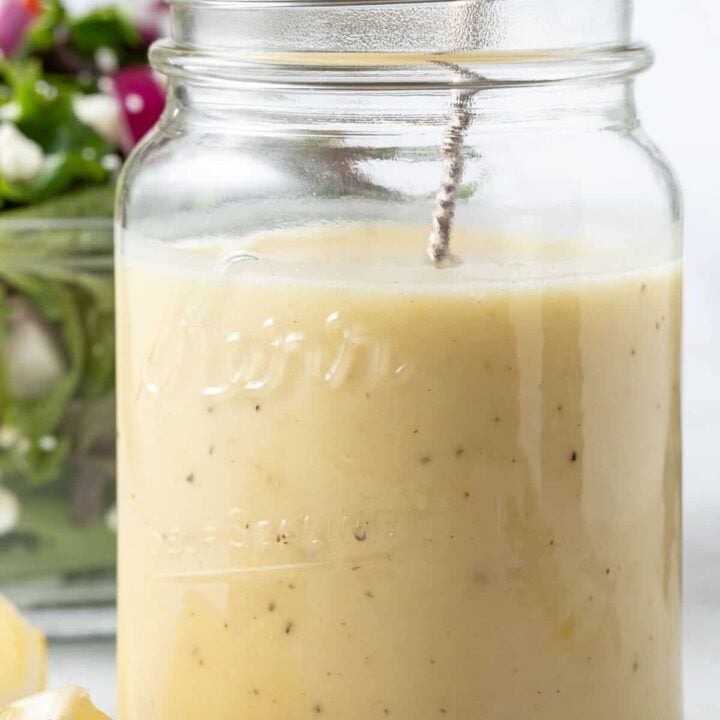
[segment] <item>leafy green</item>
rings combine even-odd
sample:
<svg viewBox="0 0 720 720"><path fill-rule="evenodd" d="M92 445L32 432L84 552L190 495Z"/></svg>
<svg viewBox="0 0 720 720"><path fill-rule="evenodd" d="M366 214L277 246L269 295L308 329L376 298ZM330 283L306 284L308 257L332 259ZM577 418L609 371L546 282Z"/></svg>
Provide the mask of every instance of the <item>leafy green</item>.
<svg viewBox="0 0 720 720"><path fill-rule="evenodd" d="M115 52L120 64L137 61L142 63L146 60L140 34L130 19L120 7L109 5L98 7L79 17L70 17L60 0L44 0L42 12L30 28L25 41L25 56L34 55L48 55L60 48L74 52L86 58L94 60L95 53L102 48L107 48Z"/></svg>
<svg viewBox="0 0 720 720"><path fill-rule="evenodd" d="M10 461L10 474L19 474L34 483L44 483L55 479L59 473L59 468L66 460L70 451L69 440L65 437L50 453L40 449L39 440L46 435L54 437L62 419L65 409L78 385L85 352L81 337L81 323L78 311L71 298L68 290L57 283L42 282L30 275L14 275L5 273L9 286L25 295L50 322L61 326L62 338L68 361L68 372L39 398L15 398L4 408L3 425L14 429L21 438L26 438L31 442L27 448L16 442L4 459ZM12 391L3 393L7 398Z"/></svg>
<svg viewBox="0 0 720 720"><path fill-rule="evenodd" d="M12 477L21 477L31 484L44 484L60 478L73 450L72 439L63 426L70 404L77 398L100 398L111 393L114 385L114 340L112 276L79 272L49 264L41 268L15 269L6 266L0 270L5 298L14 293L25 297L56 332L67 362L67 370L42 396L35 398L14 397L4 355L0 355L0 425L13 430L24 442L17 442L0 454L0 475ZM6 311L0 336L0 350L9 340L10 324ZM57 444L51 449L42 446L41 437L57 438ZM112 417L106 419L106 428L112 425Z"/></svg>
<svg viewBox="0 0 720 720"><path fill-rule="evenodd" d="M109 176L101 161L113 149L96 132L81 122L74 113L72 94L49 84L43 78L40 63L36 60L20 61L6 62L1 65L3 79L12 90L17 109L16 124L21 132L42 147L46 157L43 169L37 176L27 181L13 181L0 176L0 207L5 203L22 204L40 201L61 193L79 182L104 182Z"/></svg>
<svg viewBox="0 0 720 720"><path fill-rule="evenodd" d="M26 37L26 45L29 52L36 53L46 52L52 49L57 41L57 34L58 28L66 18L66 13L65 9L59 0L44 0L41 14L35 21L30 28Z"/></svg>
<svg viewBox="0 0 720 720"><path fill-rule="evenodd" d="M123 54L137 49L140 44L140 35L136 28L119 7L108 5L96 9L83 16L70 20L70 45L80 53L86 55L92 55L101 48L109 48L119 54Z"/></svg>
<svg viewBox="0 0 720 720"><path fill-rule="evenodd" d="M81 286L89 301L79 304L84 341L87 351L78 391L79 397L89 399L103 398L114 387L115 373L115 329L113 320L114 314L114 287L105 277L92 277L87 275L82 277Z"/></svg>
<svg viewBox="0 0 720 720"><path fill-rule="evenodd" d="M100 49L114 54L119 67L145 63L147 47L139 31L121 7L111 4L97 7L82 15L70 15L61 0L42 0L42 13L32 24L19 52L11 58L0 57L0 105L2 122L13 121L20 131L43 148L45 159L42 169L34 178L22 181L0 176L0 212L19 206L37 204L84 185L106 183L111 177L103 161L109 153L122 153L121 149L101 137L74 114L74 100L79 94L98 92L101 77L108 71L101 59Z"/></svg>
<svg viewBox="0 0 720 720"><path fill-rule="evenodd" d="M8 300L9 289L5 284L0 284L0 348L6 348L10 341L10 332L12 308ZM8 364L4 360L4 352L0 357L0 407L4 416L5 409L10 407L13 401L11 389L11 383Z"/></svg>
<svg viewBox="0 0 720 720"><path fill-rule="evenodd" d="M466 200L472 198L476 193L478 189L478 185L477 182L468 182L460 185L457 196L459 200Z"/></svg>

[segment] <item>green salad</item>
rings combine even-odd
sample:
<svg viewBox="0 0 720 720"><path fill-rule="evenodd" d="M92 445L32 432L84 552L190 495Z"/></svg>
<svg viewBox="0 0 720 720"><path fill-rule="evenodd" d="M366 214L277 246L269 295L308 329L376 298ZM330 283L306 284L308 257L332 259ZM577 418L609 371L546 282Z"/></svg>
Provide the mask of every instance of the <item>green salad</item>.
<svg viewBox="0 0 720 720"><path fill-rule="evenodd" d="M134 23L118 7L105 6L81 16L71 16L58 0L0 0L0 582L43 574L97 571L113 564L114 442L114 297L112 267L112 219L115 177L128 150L157 119L162 107L162 89L144 63L153 32Z"/></svg>

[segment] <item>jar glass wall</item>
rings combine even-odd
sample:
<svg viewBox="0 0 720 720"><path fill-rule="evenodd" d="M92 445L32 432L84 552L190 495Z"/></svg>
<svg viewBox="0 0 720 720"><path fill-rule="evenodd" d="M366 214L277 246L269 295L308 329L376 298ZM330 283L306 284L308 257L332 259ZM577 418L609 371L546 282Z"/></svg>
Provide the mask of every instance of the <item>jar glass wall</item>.
<svg viewBox="0 0 720 720"><path fill-rule="evenodd" d="M680 205L672 173L638 124L632 93L633 76L649 64L648 51L631 43L628 2L434 2L322 4L226 3L206 1L175 3L172 39L154 49L155 64L170 77L171 102L160 126L125 168L117 225L120 512L120 705L122 718L233 718L241 710L266 717L414 717L679 720L679 486ZM450 226L450 261L434 262L427 255L434 217Z"/></svg>

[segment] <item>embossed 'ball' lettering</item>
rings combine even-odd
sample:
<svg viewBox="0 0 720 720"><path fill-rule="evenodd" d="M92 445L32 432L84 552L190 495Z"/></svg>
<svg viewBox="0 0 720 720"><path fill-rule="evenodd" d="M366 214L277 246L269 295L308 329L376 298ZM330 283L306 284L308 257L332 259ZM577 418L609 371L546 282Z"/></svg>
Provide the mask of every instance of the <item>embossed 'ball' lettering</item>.
<svg viewBox="0 0 720 720"><path fill-rule="evenodd" d="M181 385L202 388L203 395L221 399L230 398L242 394L254 397L294 392L312 383L336 391L369 391L379 386L403 382L412 371L411 365L397 357L397 353L390 339L373 336L361 325L335 312L305 328L289 328L279 324L274 317L266 318L254 332L244 332L207 323L193 307L188 309L180 328L176 326L156 342L143 367L143 388L146 395L162 395L165 402L172 402L172 391Z"/></svg>

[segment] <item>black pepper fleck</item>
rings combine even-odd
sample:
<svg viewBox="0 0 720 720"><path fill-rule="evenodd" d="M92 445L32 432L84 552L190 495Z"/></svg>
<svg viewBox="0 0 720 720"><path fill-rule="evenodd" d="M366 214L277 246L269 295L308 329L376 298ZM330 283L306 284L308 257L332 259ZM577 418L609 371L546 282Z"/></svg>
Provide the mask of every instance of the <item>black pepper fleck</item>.
<svg viewBox="0 0 720 720"><path fill-rule="evenodd" d="M211 445L208 450L208 455L212 456L214 452L215 447Z"/></svg>
<svg viewBox="0 0 720 720"><path fill-rule="evenodd" d="M577 457L578 457L577 451L573 451L570 458L573 463L577 461Z"/></svg>
<svg viewBox="0 0 720 720"><path fill-rule="evenodd" d="M465 499L469 499L470 497L470 493L469 491L465 491L464 494Z"/></svg>
<svg viewBox="0 0 720 720"><path fill-rule="evenodd" d="M641 292L645 292L647 288L646 282L641 285Z"/></svg>
<svg viewBox="0 0 720 720"><path fill-rule="evenodd" d="M195 477L194 473L189 473L185 479L187 483L191 484L195 482Z"/></svg>
<svg viewBox="0 0 720 720"><path fill-rule="evenodd" d="M611 570L609 567L607 568L606 569L605 574L608 575L610 574Z"/></svg>
<svg viewBox="0 0 720 720"><path fill-rule="evenodd" d="M285 629L285 634L289 634L292 632L294 625L295 624L291 621L286 624Z"/></svg>
<svg viewBox="0 0 720 720"><path fill-rule="evenodd" d="M639 667L639 663L636 659L633 664L633 669L632 667L633 673L637 672L637 671Z"/></svg>
<svg viewBox="0 0 720 720"><path fill-rule="evenodd" d="M261 406L260 404L256 404L255 406L255 410L256 412L260 412L261 408Z"/></svg>
<svg viewBox="0 0 720 720"><path fill-rule="evenodd" d="M269 612L274 612L276 608L276 604L274 601L270 601L268 605L268 608Z"/></svg>
<svg viewBox="0 0 720 720"><path fill-rule="evenodd" d="M455 451L455 456L457 457L461 457L464 453L465 451L463 447L458 447Z"/></svg>
<svg viewBox="0 0 720 720"><path fill-rule="evenodd" d="M205 664L204 660L201 655L200 650L198 646L193 646L191 652L192 655L196 660L199 666L203 667Z"/></svg>
<svg viewBox="0 0 720 720"><path fill-rule="evenodd" d="M636 350L635 348L631 348L630 354L632 355L630 356L635 356L636 354Z"/></svg>
<svg viewBox="0 0 720 720"><path fill-rule="evenodd" d="M207 406L207 412L209 413L213 413L214 411L214 407L212 406Z"/></svg>
<svg viewBox="0 0 720 720"><path fill-rule="evenodd" d="M374 595L371 590L367 590L366 592L365 590L365 596L372 599L373 597L374 599Z"/></svg>
<svg viewBox="0 0 720 720"><path fill-rule="evenodd" d="M254 695L258 696L260 693L258 689L254 687L252 691Z"/></svg>
<svg viewBox="0 0 720 720"><path fill-rule="evenodd" d="M317 704L313 705L313 713L314 711L317 715L318 714L322 713L322 709L321 705L316 703Z"/></svg>
<svg viewBox="0 0 720 720"><path fill-rule="evenodd" d="M423 456L420 460L420 464L422 465L426 465L430 463L431 461L431 457L429 456Z"/></svg>

